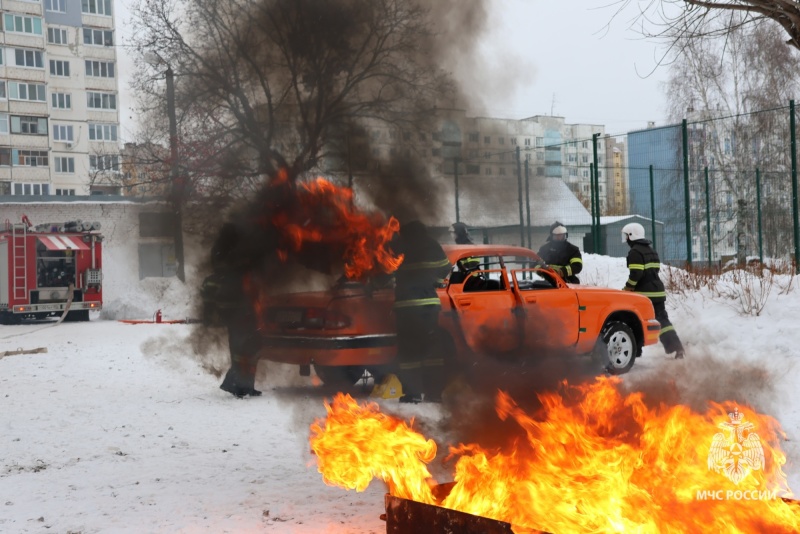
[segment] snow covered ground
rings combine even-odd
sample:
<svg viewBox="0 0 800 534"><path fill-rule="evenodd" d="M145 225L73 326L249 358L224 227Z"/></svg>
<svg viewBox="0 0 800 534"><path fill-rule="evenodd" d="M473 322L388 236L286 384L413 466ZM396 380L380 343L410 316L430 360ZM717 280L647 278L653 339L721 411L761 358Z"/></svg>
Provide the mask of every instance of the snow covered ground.
<svg viewBox="0 0 800 534"><path fill-rule="evenodd" d="M262 363L257 384L264 392L263 397L238 400L218 389L219 379L209 369L226 369L225 349L191 342L194 325L127 325L114 320L122 318L149 319L159 307L167 320L191 316L191 297L176 283L153 281L150 296L135 292L110 299L104 312L87 323L40 323L0 327L0 352L45 347L48 353L12 355L0 358L0 533L192 532L383 533L383 485L376 481L362 494L324 485L308 447L309 425L324 413L323 400L332 393L290 367ZM783 448L790 458L786 470L791 488L800 488L800 400L794 388L800 380L800 291L798 278L777 277L759 317L741 314L741 301L702 289L669 296L668 309L689 354L684 362L669 359L659 346L648 347L624 381L633 388L674 381L684 400L702 409L703 400L734 399L778 418L788 436ZM627 276L623 260L586 254L583 282L621 288ZM396 400L381 400L383 409L432 429L443 414L440 405L399 405ZM430 435L445 449L442 436Z"/></svg>

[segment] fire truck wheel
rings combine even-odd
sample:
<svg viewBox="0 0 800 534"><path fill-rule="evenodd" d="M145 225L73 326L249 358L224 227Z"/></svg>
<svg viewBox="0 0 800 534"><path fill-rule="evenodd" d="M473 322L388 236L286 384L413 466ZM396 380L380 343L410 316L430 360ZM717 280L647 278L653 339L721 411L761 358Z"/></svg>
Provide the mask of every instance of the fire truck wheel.
<svg viewBox="0 0 800 534"><path fill-rule="evenodd" d="M89 310L79 310L73 311L68 312L65 321L72 322L82 322L89 321Z"/></svg>
<svg viewBox="0 0 800 534"><path fill-rule="evenodd" d="M619 321L613 321L606 324L603 328L596 344L593 356L605 366L605 370L611 374L616 375L627 373L633 367L638 351L637 342L632 330L626 323Z"/></svg>
<svg viewBox="0 0 800 534"><path fill-rule="evenodd" d="M5 325L13 325L21 323L21 318L17 315L12 313L6 312L2 312L0 315L0 324Z"/></svg>
<svg viewBox="0 0 800 534"><path fill-rule="evenodd" d="M314 364L315 372L325 385L336 387L349 388L355 385L365 377L366 368L363 366L325 366Z"/></svg>

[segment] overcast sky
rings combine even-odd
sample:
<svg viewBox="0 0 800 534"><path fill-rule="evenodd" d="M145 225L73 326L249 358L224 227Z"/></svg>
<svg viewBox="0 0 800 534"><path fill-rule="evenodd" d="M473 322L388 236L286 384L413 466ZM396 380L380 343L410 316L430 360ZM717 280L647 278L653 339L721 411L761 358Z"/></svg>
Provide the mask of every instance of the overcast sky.
<svg viewBox="0 0 800 534"><path fill-rule="evenodd" d="M539 114L563 116L568 123L587 123L606 125L606 133L617 134L646 127L648 121L664 124L666 112L663 84L668 74L667 67L656 67L661 52L656 43L644 40L627 26L634 12L626 12L614 19L614 0L489 0L488 32L482 36L476 56L464 58L460 71L469 73L462 81L470 92L484 102L483 110L476 104L467 111L469 115L519 119ZM133 0L117 0L117 25L121 39L119 49L122 132L126 140L130 140L136 127L132 96L128 88L131 65L128 55L129 6Z"/></svg>

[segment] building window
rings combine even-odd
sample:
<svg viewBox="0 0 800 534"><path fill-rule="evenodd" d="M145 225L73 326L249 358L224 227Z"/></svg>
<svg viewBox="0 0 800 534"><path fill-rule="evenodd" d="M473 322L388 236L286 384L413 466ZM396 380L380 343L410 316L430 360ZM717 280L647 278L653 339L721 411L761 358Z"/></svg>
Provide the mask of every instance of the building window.
<svg viewBox="0 0 800 534"><path fill-rule="evenodd" d="M6 82L1 80L0 81L0 100L4 100L7 98L6 89Z"/></svg>
<svg viewBox="0 0 800 534"><path fill-rule="evenodd" d="M492 174L491 169L491 167L485 167L484 170L484 174L488 176Z"/></svg>
<svg viewBox="0 0 800 534"><path fill-rule="evenodd" d="M87 92L87 104L88 108L92 109L117 110L116 98L116 94L93 92Z"/></svg>
<svg viewBox="0 0 800 534"><path fill-rule="evenodd" d="M74 141L73 130L73 125L65 125L53 124L53 138L55 141L72 142Z"/></svg>
<svg viewBox="0 0 800 534"><path fill-rule="evenodd" d="M20 67L39 68L44 68L43 61L43 51L20 49L14 49L15 65Z"/></svg>
<svg viewBox="0 0 800 534"><path fill-rule="evenodd" d="M517 146L517 138L515 137L511 137L513 138L510 138L511 145Z"/></svg>
<svg viewBox="0 0 800 534"><path fill-rule="evenodd" d="M113 31L87 28L83 28L83 40L84 44L98 46L113 46Z"/></svg>
<svg viewBox="0 0 800 534"><path fill-rule="evenodd" d="M525 146L531 146L531 142L530 138L525 138Z"/></svg>
<svg viewBox="0 0 800 534"><path fill-rule="evenodd" d="M499 175L504 175L506 174L506 170L505 167L500 167L499 170Z"/></svg>
<svg viewBox="0 0 800 534"><path fill-rule="evenodd" d="M576 168L570 168L569 171L569 176L577 177L578 173Z"/></svg>
<svg viewBox="0 0 800 534"><path fill-rule="evenodd" d="M82 0L82 13L99 15L112 16L112 0Z"/></svg>
<svg viewBox="0 0 800 534"><path fill-rule="evenodd" d="M45 0L45 7L46 11L51 11L55 12L66 13L66 0ZM66 42L65 40L64 43L57 43L60 44L65 44Z"/></svg>
<svg viewBox="0 0 800 534"><path fill-rule="evenodd" d="M74 157L54 157L55 167L55 173L63 173L72 174L75 172L74 161ZM58 191L56 194L59 195Z"/></svg>
<svg viewBox="0 0 800 534"><path fill-rule="evenodd" d="M10 166L11 154L11 148L0 148L0 166Z"/></svg>
<svg viewBox="0 0 800 534"><path fill-rule="evenodd" d="M88 124L89 140L96 141L117 141L117 124Z"/></svg>
<svg viewBox="0 0 800 534"><path fill-rule="evenodd" d="M477 133L470 133L469 136L469 141L471 142L475 142L475 143L479 142L479 134Z"/></svg>
<svg viewBox="0 0 800 534"><path fill-rule="evenodd" d="M505 138L503 137L498 137L498 142L500 145L504 145Z"/></svg>
<svg viewBox="0 0 800 534"><path fill-rule="evenodd" d="M119 155L90 155L90 171L108 171L119 172Z"/></svg>
<svg viewBox="0 0 800 534"><path fill-rule="evenodd" d="M10 99L19 100L35 101L42 102L46 102L46 92L44 84L14 82L8 82L9 95Z"/></svg>
<svg viewBox="0 0 800 534"><path fill-rule="evenodd" d="M67 37L67 33L66 29L49 27L47 31L48 43L52 44L63 45L68 45Z"/></svg>
<svg viewBox="0 0 800 534"><path fill-rule="evenodd" d="M49 184L45 184L17 183L13 183L13 194L17 196L28 195L49 195Z"/></svg>
<svg viewBox="0 0 800 534"><path fill-rule="evenodd" d="M58 76L69 77L70 75L69 61L65 60L49 60L50 74L54 76Z"/></svg>
<svg viewBox="0 0 800 534"><path fill-rule="evenodd" d="M437 157L441 156L441 149L435 148L437 149L432 149L431 152L432 157Z"/></svg>
<svg viewBox="0 0 800 534"><path fill-rule="evenodd" d="M484 143L486 144L490 144L491 140L491 137L489 136L485 136L484 139Z"/></svg>
<svg viewBox="0 0 800 534"><path fill-rule="evenodd" d="M47 135L48 131L47 121L47 117L23 116L15 116L11 115L11 133L18 134L43 135Z"/></svg>
<svg viewBox="0 0 800 534"><path fill-rule="evenodd" d="M48 155L48 151L26 150L12 149L11 153L12 163L14 166L47 167L49 164Z"/></svg>
<svg viewBox="0 0 800 534"><path fill-rule="evenodd" d="M4 16L4 28L6 32L24 33L42 36L43 34L41 18L5 13Z"/></svg>
<svg viewBox="0 0 800 534"><path fill-rule="evenodd" d="M55 92L51 94L51 100L52 108L57 109L71 109L71 94L66 93Z"/></svg>
<svg viewBox="0 0 800 534"><path fill-rule="evenodd" d="M74 196L75 194L75 189L58 189L57 187L55 195L60 196Z"/></svg>
<svg viewBox="0 0 800 534"><path fill-rule="evenodd" d="M110 62L85 60L86 76L89 76L105 78L115 78L115 67L114 62Z"/></svg>
<svg viewBox="0 0 800 534"><path fill-rule="evenodd" d="M466 174L475 175L480 174L480 168L478 165L474 165L468 164L465 170Z"/></svg>

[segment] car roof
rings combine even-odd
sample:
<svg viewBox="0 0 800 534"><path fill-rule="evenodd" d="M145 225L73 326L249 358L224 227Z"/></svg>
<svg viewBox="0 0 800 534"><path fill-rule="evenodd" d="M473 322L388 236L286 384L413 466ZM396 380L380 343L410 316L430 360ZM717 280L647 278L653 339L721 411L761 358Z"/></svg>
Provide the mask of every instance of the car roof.
<svg viewBox="0 0 800 534"><path fill-rule="evenodd" d="M467 245L444 245L443 248L450 262L453 263L465 257L474 256L491 256L496 255L509 257L507 256L527 257L536 260L541 261L538 255L533 251L527 248L517 246L493 244L469 244Z"/></svg>

